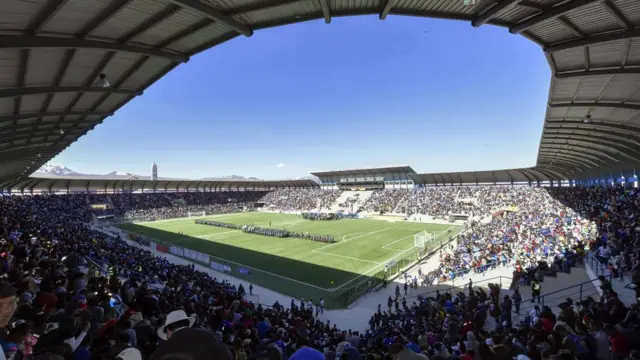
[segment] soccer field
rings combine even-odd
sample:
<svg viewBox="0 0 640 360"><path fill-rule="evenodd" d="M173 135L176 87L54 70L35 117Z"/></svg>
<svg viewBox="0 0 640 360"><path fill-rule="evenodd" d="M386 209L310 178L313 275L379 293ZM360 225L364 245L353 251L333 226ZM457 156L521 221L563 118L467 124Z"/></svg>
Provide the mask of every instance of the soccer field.
<svg viewBox="0 0 640 360"><path fill-rule="evenodd" d="M245 233L241 231L194 223L194 217L153 222L119 225L124 230L150 237L159 241L209 254L212 261L231 266L231 275L297 298L314 299L324 298L328 308L346 307L348 301L353 301L353 294L348 294L349 290L354 291L354 287L370 279L380 279L386 264L396 263L395 270L416 260L418 250L414 245L414 235L424 230L434 235L434 239L426 246L433 249L459 232L459 226L358 219L345 219L329 221L318 221L306 220L296 215L254 212L202 217L197 218L237 224L253 224L257 226L285 229L301 233L323 234L335 236L336 243L330 244L295 238L279 238ZM249 273L240 273L240 268L249 269Z"/></svg>

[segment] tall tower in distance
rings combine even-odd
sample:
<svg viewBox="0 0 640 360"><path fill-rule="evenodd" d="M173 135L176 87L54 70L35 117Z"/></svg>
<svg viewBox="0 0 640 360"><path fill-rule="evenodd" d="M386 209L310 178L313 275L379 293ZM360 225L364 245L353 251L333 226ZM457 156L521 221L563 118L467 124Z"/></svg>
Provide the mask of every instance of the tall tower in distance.
<svg viewBox="0 0 640 360"><path fill-rule="evenodd" d="M151 180L155 181L158 180L158 172L157 165L154 161L153 163L152 168Z"/></svg>

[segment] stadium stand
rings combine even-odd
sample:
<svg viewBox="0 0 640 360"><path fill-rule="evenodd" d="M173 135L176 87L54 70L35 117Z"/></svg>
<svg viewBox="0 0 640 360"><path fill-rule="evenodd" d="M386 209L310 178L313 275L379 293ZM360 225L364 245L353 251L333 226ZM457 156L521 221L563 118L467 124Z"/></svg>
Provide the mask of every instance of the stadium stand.
<svg viewBox="0 0 640 360"><path fill-rule="evenodd" d="M161 196L145 195L141 194L110 196L116 205L113 212L126 221L140 221L159 220L171 218L187 217L191 213L204 213L208 215L237 212L250 207L263 196L264 192L247 191L231 193L224 192L214 193L190 193L182 194L178 193Z"/></svg>
<svg viewBox="0 0 640 360"><path fill-rule="evenodd" d="M327 211L340 195L340 190L308 189L283 189L269 192L259 200L265 203L265 207L283 211L306 211L327 209Z"/></svg>
<svg viewBox="0 0 640 360"><path fill-rule="evenodd" d="M442 253L440 257L442 267L428 275L430 282L450 279L470 271L490 267L512 265L520 269L537 268L540 262L544 262L556 264L563 261L574 262L574 249L584 249L585 243L594 238L596 233L590 222L583 223L580 215L553 198L546 189L525 187L503 187L492 190L493 194L501 194L502 203L491 202L496 208L490 222L476 224L471 231L460 235L455 246L451 245L451 249ZM517 206L517 211L501 210Z"/></svg>
<svg viewBox="0 0 640 360"><path fill-rule="evenodd" d="M458 187L423 187L408 189L389 189L375 190L360 210L370 212L394 212L408 215L417 214L427 215L445 219L454 214L461 214L481 216L489 214L493 210L515 205L518 201L517 196L518 192L517 187L507 186L460 186Z"/></svg>
<svg viewBox="0 0 640 360"><path fill-rule="evenodd" d="M400 189L386 189L382 190L376 190L367 200L360 210L368 212L391 212L397 207L398 203L406 197L408 193L408 190Z"/></svg>
<svg viewBox="0 0 640 360"><path fill-rule="evenodd" d="M357 2L259 2L207 2L188 0L128 1L30 1L8 0L1 2L3 75L0 145L0 188L30 192L42 182L48 191L64 186L69 190L70 179L33 179L27 174L41 166L191 56L241 35L251 36L256 29L318 19L330 23L333 16L363 14L428 16L470 21L472 25L497 24L542 46L553 74L536 167L510 170L447 174L408 174L415 184L544 183L605 185L634 182L638 160L637 85L639 1L624 0L547 2L517 1ZM443 294L401 306L372 314L369 332L353 332L318 321L307 304L265 307L247 302L241 289L216 280L190 266L176 266L119 239L86 227L91 218L85 195L35 196L1 196L0 318L2 358L105 360L234 359L387 359L402 360L433 359L490 360L590 359L605 360L640 359L640 312L637 304L623 304L608 282L602 281L600 299L566 300L558 314L549 308L531 309L522 325L511 321L519 298L501 298L472 287L457 294ZM535 192L532 204L520 200L524 215L501 213L492 226L479 228L443 256L484 263L498 248L520 252L510 244L520 240L511 227L521 221L537 236L523 254L530 261L582 238L585 250L618 276L630 276L635 285L640 284L638 213L638 190L596 187L550 190L550 196ZM129 279L122 284L116 275L101 278L78 273L79 255L91 256L121 269L140 269L165 286L161 291L141 281ZM405 210L440 216L459 211L486 211L482 208L460 208L452 194L438 188L432 196L416 195L416 201L408 201ZM120 73L109 87L94 85L103 68ZM156 193L149 209L168 208L171 196ZM472 257L478 238L492 242L478 257ZM122 205L110 195L106 200L133 212L136 205ZM486 317L496 318L496 329L484 328ZM581 253L579 245L559 265ZM555 199L575 210L563 213ZM86 92L98 99L87 107ZM65 74L78 76L70 86ZM387 180L373 179L376 189ZM406 178L395 184L409 187ZM583 223L590 220L597 232ZM574 235L564 229L570 223Z"/></svg>
<svg viewBox="0 0 640 360"><path fill-rule="evenodd" d="M216 280L190 266L177 266L130 245L118 238L91 229L86 225L90 220L88 203L105 198L79 194L55 196L17 196L0 198L1 232L4 276L0 288L0 300L3 305L3 351L8 358L14 355L50 359L72 355L78 358L113 359L124 352L140 353L139 358L159 359L166 351L176 351L196 358L230 359L234 356L288 358L311 352L318 358L399 355L405 357L422 352L431 357L451 357L493 359L509 356L582 358L604 356L623 359L639 349L640 314L637 305L626 308L606 284L601 300L588 299L575 304L567 300L561 304L562 312L556 315L550 308L532 309L521 324L511 320L521 298L502 298L479 287L456 294L443 294L373 314L368 332L354 332L337 329L317 320L313 304L274 304L271 308L252 304L243 298L244 290ZM506 205L517 200L518 211L497 213L490 223L479 225L440 255L444 270L424 275L435 280L495 264L515 263L525 286L536 281L530 270L538 270L542 261L547 263L546 272L565 271L579 260L584 252L593 252L619 276L625 274L638 282L640 273L640 228L634 227L640 192L618 188L604 189L552 189L521 187L500 187ZM109 195L113 203L125 204L124 197L139 211L146 205L150 210L166 208L170 194L150 195ZM86 277L78 269L79 255L118 266L110 277ZM189 193L184 201L201 203L223 197L208 198ZM492 330L483 328L487 316L496 319L498 327ZM124 283L118 279L122 274L131 276ZM146 278L136 280L135 273L144 273ZM162 289L153 288L152 283L162 283ZM586 219L578 211L586 211Z"/></svg>

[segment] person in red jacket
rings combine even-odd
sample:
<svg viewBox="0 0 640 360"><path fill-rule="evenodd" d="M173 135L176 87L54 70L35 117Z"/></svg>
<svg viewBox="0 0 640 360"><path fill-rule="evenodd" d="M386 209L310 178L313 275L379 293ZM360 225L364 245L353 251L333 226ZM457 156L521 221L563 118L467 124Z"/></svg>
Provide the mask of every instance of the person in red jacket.
<svg viewBox="0 0 640 360"><path fill-rule="evenodd" d="M607 325L604 329L606 333L610 336L611 350L611 360L624 360L629 356L630 350L629 344L625 336L612 325Z"/></svg>

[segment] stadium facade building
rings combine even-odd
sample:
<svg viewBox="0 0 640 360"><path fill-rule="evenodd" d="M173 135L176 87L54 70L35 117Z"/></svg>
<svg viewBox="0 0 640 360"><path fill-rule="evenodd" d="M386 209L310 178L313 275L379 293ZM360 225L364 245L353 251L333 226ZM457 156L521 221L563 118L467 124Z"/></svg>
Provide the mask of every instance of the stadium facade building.
<svg viewBox="0 0 640 360"><path fill-rule="evenodd" d="M490 25L506 28L511 34L519 34L540 47L549 64L551 77L543 129L536 164L530 168L493 171L436 174L380 173L324 174L323 187L338 186L338 182L364 176L392 187L429 184L522 183L558 185L627 183L636 180L636 169L640 168L640 25L640 1L628 0L597 1L587 0L551 0L538 3L523 0L435 1L400 2L389 0L354 2L343 0L310 2L305 0L228 2L211 3L188 0L121 1L47 1L3 0L0 21L2 31L0 72L8 75L0 82L0 189L32 189L44 181L28 176L97 126L164 76L197 54L241 36L251 37L256 30L319 19L329 23L337 16L378 14L381 21L392 15L399 15L467 21L475 27ZM251 187L257 185L240 183L229 188ZM202 187L195 182L189 189Z"/></svg>
<svg viewBox="0 0 640 360"><path fill-rule="evenodd" d="M47 176L45 177L32 177L17 183L6 183L0 184L0 194L23 193L41 193L54 194L77 193L145 193L184 192L258 191L267 191L290 188L318 188L318 183L312 180L280 180L274 181L228 180L205 180L171 179L152 180L151 178L143 179L133 178L121 179L87 176Z"/></svg>
<svg viewBox="0 0 640 360"><path fill-rule="evenodd" d="M392 166L376 168L369 168L345 170L327 171L312 172L311 174L319 179L321 187L325 189L372 190L386 188L392 188L396 189L403 188L412 188L414 184L412 177L416 172L407 164L402 166Z"/></svg>
<svg viewBox="0 0 640 360"><path fill-rule="evenodd" d="M123 179L98 176L34 176L16 181L0 182L0 193L73 193L80 192L103 193L124 193L190 192L249 191L257 190L266 191L293 188L320 188L328 190L344 190L359 191L385 189L410 189L415 187L434 186L499 185L558 186L595 185L610 185L617 184L638 187L638 178L635 171L622 171L617 176L613 174L581 180L568 179L562 180L557 179L558 174L551 170L543 170L536 168L528 168L482 171L431 173L418 173L407 165L313 172L310 174L318 178L319 182L309 179L264 181L266 180L221 180L157 179L157 167L154 162L152 176L145 179L134 177Z"/></svg>
<svg viewBox="0 0 640 360"><path fill-rule="evenodd" d="M416 187L435 186L496 185L563 186L590 185L606 185L619 184L638 187L638 178L635 171L623 172L618 176L605 176L588 180L556 180L553 174L533 168L526 168L502 170L440 173L417 173L409 165L342 170L311 172L320 182L309 179L264 181L266 180L206 180L170 179L154 180L152 176L145 179L136 178L118 179L96 176L35 176L19 181L0 183L0 193L75 193L79 192L98 193L139 193L184 192L261 191L301 188L320 188L330 190L341 190L360 191L384 189L410 189Z"/></svg>

